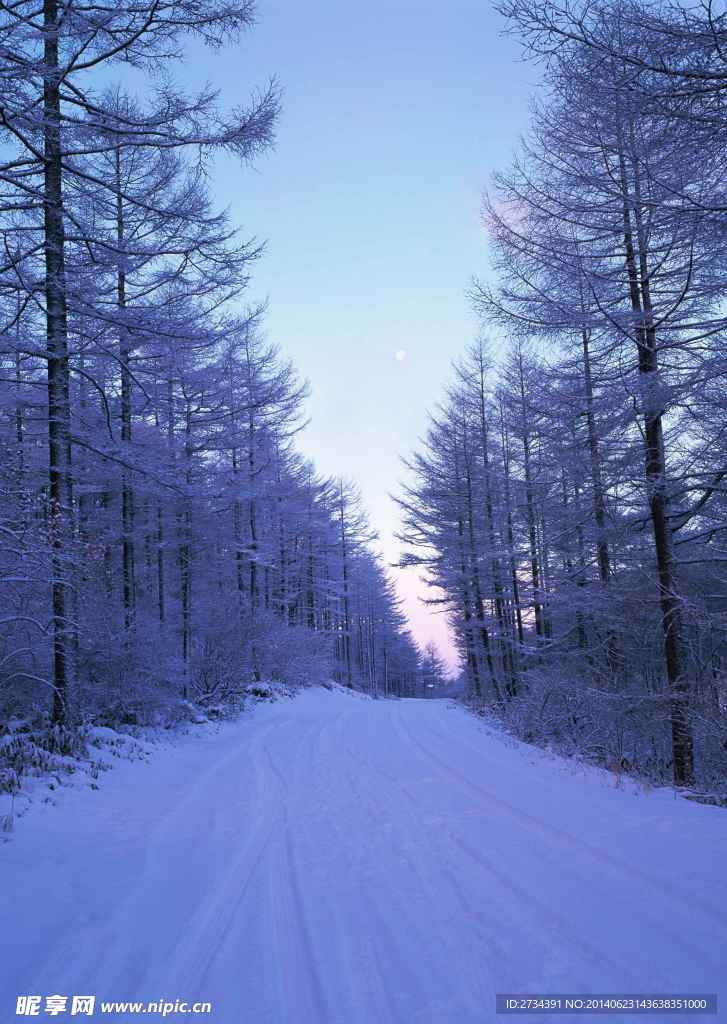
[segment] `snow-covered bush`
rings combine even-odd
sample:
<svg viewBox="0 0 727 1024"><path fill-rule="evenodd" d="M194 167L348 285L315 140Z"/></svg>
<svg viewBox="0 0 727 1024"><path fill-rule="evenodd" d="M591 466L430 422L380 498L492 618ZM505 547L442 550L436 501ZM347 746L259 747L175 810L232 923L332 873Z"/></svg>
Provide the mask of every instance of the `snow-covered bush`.
<svg viewBox="0 0 727 1024"><path fill-rule="evenodd" d="M263 700L269 700L274 698L275 692L274 687L270 684L263 681L249 684L244 691L251 697Z"/></svg>
<svg viewBox="0 0 727 1024"><path fill-rule="evenodd" d="M290 627L282 630L274 621L269 621L267 629L260 635L257 646L257 670L261 678L275 680L295 687L309 685L330 677L333 670L333 649L330 637L322 633L312 633L303 627Z"/></svg>
<svg viewBox="0 0 727 1024"><path fill-rule="evenodd" d="M50 724L46 721L12 721L0 728L0 792L14 793L19 790L24 776L40 776L52 774L72 774L75 770L74 761L88 758L87 737L86 730Z"/></svg>
<svg viewBox="0 0 727 1024"><path fill-rule="evenodd" d="M524 741L548 748L566 756L578 756L616 772L631 772L655 782L668 783L672 778L670 698L662 689L646 690L642 680L634 678L629 685L609 686L583 672L583 667L564 658L560 669L531 668L524 677L524 684L515 697L493 704L468 700L504 724L511 733ZM717 704L712 688L696 686L691 716L695 739L695 766L699 789L723 788L727 772L727 712Z"/></svg>

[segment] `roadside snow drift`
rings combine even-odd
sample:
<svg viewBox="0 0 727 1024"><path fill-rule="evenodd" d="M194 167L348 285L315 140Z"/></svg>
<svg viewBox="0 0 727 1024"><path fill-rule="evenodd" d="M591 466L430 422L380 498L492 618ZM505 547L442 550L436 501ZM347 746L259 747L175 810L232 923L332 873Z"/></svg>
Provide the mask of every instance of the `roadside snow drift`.
<svg viewBox="0 0 727 1024"><path fill-rule="evenodd" d="M676 799L667 791L640 793L624 790L606 773L574 767L499 737L457 706L441 701L375 701L317 688L257 709L255 715L158 752L149 763L124 763L104 776L100 789L63 790L52 807L34 806L0 850L2 864L0 1020L15 1020L17 995L67 995L90 994L103 1001L210 1001L213 1012L199 1019L228 1024L480 1024L493 1019L496 992L719 993L727 1016L727 811ZM142 1020L128 1011L105 1015L110 1020Z"/></svg>

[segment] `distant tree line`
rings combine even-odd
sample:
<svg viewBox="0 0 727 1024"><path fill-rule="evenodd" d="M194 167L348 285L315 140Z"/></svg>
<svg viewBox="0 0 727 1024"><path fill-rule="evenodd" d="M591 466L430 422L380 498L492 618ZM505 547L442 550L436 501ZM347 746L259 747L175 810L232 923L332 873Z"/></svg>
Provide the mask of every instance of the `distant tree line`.
<svg viewBox="0 0 727 1024"><path fill-rule="evenodd" d="M246 303L246 287L261 245L241 238L210 197L205 168L214 152L229 153L246 163L270 146L279 104L275 83L254 94L247 106L225 110L214 92L186 93L170 77L188 36L215 48L250 28L256 15L251 0L140 0L136 3L23 0L0 8L0 354L2 398L0 413L0 718L48 713L60 727L104 711L135 719L152 718L163 703L184 698L213 703L238 693L254 678L321 681L333 674L343 683L383 693L404 691L418 674L418 658L390 583L370 546L371 535L353 487L321 476L295 449L306 391L292 367L262 335L262 310ZM114 74L139 86L137 93L110 84Z"/></svg>
<svg viewBox="0 0 727 1024"><path fill-rule="evenodd" d="M697 7L601 0L595 3L506 0L501 9L544 73L528 132L510 168L496 176L484 209L494 274L474 284L471 294L487 334L503 341L505 354L494 366L485 340L476 343L454 367L454 377L420 452L410 459L408 483L401 497L408 562L421 565L453 622L472 696L505 717L522 736L587 753L599 762L629 767L682 784L719 785L727 776L727 363L725 351L727 279L727 14L707 2Z"/></svg>

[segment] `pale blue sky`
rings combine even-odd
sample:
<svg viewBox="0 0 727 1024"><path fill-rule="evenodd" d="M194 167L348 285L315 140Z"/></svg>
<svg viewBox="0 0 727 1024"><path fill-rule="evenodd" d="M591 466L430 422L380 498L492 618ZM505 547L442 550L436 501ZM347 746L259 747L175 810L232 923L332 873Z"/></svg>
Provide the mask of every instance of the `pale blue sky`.
<svg viewBox="0 0 727 1024"><path fill-rule="evenodd" d="M398 456L413 450L426 427L426 411L438 401L451 363L478 330L464 294L472 274L487 271L486 239L480 224L481 193L492 171L506 163L526 122L528 101L537 73L519 60L517 42L501 36L502 21L485 0L450 0L444 3L408 0L300 0L259 0L259 25L241 44L213 55L194 47L186 66L188 87L208 80L221 89L226 104L241 102L252 87L275 75L285 91L275 150L250 171L219 160L213 178L218 205L229 205L233 218L248 233L268 240L267 254L254 270L254 296L269 297L268 335L279 343L311 384L310 424L300 443L323 473L349 476L358 482L387 559L396 558L397 511L389 497L402 475ZM418 641L448 644L442 617L419 607L410 571L400 584Z"/></svg>

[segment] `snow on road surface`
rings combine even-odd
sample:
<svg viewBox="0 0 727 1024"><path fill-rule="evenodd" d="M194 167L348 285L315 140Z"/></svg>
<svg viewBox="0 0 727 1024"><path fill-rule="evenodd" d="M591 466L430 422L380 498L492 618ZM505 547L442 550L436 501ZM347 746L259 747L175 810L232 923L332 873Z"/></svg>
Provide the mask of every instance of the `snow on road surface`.
<svg viewBox="0 0 727 1024"><path fill-rule="evenodd" d="M159 752L149 764L125 763L105 776L100 791L65 790L55 807L35 807L22 819L12 840L0 848L2 867L0 1021L14 1020L17 994L95 994L99 1000L212 1002L211 1016L170 1018L242 1024L478 1024L495 1020L495 992L721 993L721 1019L727 1019L727 811L676 799L665 790L639 794L616 787L612 775L567 764L494 734L462 709L443 701L378 701L317 688L258 709L255 715ZM142 1015L121 1012L112 1019L140 1021Z"/></svg>

